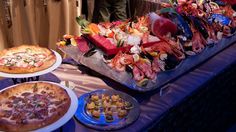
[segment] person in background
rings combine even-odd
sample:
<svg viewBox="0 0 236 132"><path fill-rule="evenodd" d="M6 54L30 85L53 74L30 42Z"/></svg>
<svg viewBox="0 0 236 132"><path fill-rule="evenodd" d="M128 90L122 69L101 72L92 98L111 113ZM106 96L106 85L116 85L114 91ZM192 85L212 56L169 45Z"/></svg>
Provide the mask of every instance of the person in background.
<svg viewBox="0 0 236 132"><path fill-rule="evenodd" d="M122 21L127 19L126 8L127 10L127 0L95 0L95 7L93 15L93 19L92 21L96 23L101 22L113 21L122 20Z"/></svg>

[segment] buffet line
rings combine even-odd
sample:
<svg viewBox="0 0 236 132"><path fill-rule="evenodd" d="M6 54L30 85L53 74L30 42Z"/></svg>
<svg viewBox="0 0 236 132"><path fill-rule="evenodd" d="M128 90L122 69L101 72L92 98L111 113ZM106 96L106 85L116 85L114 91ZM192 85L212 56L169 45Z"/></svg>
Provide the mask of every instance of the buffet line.
<svg viewBox="0 0 236 132"><path fill-rule="evenodd" d="M177 78L181 75L213 56L236 41L235 30L236 32L236 12L226 3L219 1L180 1L165 3L161 3L161 9L156 12L123 21L92 23L80 17L75 18L81 28L81 35L64 35L62 39L57 43L58 48L79 63L127 87L124 87L139 92L145 92L160 88L172 80ZM37 46L27 45L6 49L0 52L0 76L7 78L12 79L14 85L5 88L0 91L0 131L52 131L58 129L74 116L81 123L91 128L98 130L115 130L123 128L133 123L139 118L140 110L139 103L131 96L125 93L114 90L96 90L78 97L70 87L70 82L57 83L48 81L39 81L40 76L47 74L59 67L62 62L61 56L55 51Z"/></svg>
<svg viewBox="0 0 236 132"><path fill-rule="evenodd" d="M105 22L97 24L91 23L80 17L77 18L77 22L82 28L82 36L65 35L61 41L57 43L60 49L79 63L84 65L95 71L112 79L122 84L131 89L144 92L159 88L175 78L190 70L190 69L203 62L223 49L231 44L235 41L235 26L236 13L230 6L220 1L200 3L189 1L190 2L174 3L162 3L162 8L156 12L152 12L147 15L127 20L128 21Z"/></svg>

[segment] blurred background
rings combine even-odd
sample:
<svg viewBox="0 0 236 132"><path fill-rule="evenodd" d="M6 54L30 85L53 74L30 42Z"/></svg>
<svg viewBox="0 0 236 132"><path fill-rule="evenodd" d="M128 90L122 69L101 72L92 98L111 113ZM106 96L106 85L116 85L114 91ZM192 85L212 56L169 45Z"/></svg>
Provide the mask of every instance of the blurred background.
<svg viewBox="0 0 236 132"><path fill-rule="evenodd" d="M79 27L75 20L76 16L83 16L89 20L89 21L96 20L96 14L94 15L94 7L99 4L98 0L0 0L0 50L6 48L15 46L23 44L37 44L54 49L56 48L56 42L61 39L64 34L79 35ZM155 11L158 9L160 0L127 0L126 7L127 18L131 18L136 16L140 16L146 14L151 11ZM96 13L96 8L95 12Z"/></svg>

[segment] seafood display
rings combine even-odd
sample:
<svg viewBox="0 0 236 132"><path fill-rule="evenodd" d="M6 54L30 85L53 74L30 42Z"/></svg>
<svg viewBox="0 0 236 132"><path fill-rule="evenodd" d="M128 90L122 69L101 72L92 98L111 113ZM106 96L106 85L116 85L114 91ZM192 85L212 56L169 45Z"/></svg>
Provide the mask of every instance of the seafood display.
<svg viewBox="0 0 236 132"><path fill-rule="evenodd" d="M82 95L79 99L79 108L76 113L75 116L80 122L90 127L100 130L112 130L119 129L128 125L132 123L139 117L140 111L138 102L132 97L129 95L122 92L117 91L113 90L108 90L102 89L104 90L98 90Z"/></svg>
<svg viewBox="0 0 236 132"><path fill-rule="evenodd" d="M208 0L200 2L192 0L184 1L178 2L177 0L175 4L166 4L168 3L163 4L164 8L159 11L161 15L174 21L179 26L179 31L174 37L181 42L184 50L187 55L195 55L202 52L206 47L206 46L211 45L216 43L224 37L232 36L235 32L236 25L235 24L235 18L236 12L232 9L230 5L227 4L219 5L215 2Z"/></svg>
<svg viewBox="0 0 236 132"><path fill-rule="evenodd" d="M146 15L132 20L111 22L99 23L100 24L91 23L79 17L77 20L82 29L82 36L80 37L68 35L64 36L63 40L57 43L60 49L65 50L64 45L76 45L80 51L85 51L81 58L80 57L79 62L100 73L133 89L137 89L140 91L146 91L162 85L177 76L188 70L187 66L193 66L202 62L209 57L213 55L229 45L232 37L235 33L236 29L236 12L227 3L208 0L203 1L187 0L183 0L179 1L172 1L172 3L161 3L162 8L156 12L152 12ZM193 56L201 55L206 57L203 57L195 62L193 61L187 61ZM175 71L181 64L186 65L184 70L181 69L179 72ZM229 39L228 43L226 44L224 39ZM173 75L164 74L172 72L173 70ZM95 64L100 65L100 68L96 67ZM185 64L190 62L193 64ZM208 52L203 54L203 51Z"/></svg>
<svg viewBox="0 0 236 132"><path fill-rule="evenodd" d="M146 16L141 17L137 18L136 22L127 20L128 21L121 22L123 21L108 22L98 23L100 24L90 23L80 17L77 17L77 21L82 27L82 34L95 44L96 46L100 48L108 55L112 55L117 54L119 50L125 51L129 50L132 46L140 46L142 43L143 45L159 41L160 40L156 37L152 35L150 35L150 31L148 27L149 25L149 18Z"/></svg>

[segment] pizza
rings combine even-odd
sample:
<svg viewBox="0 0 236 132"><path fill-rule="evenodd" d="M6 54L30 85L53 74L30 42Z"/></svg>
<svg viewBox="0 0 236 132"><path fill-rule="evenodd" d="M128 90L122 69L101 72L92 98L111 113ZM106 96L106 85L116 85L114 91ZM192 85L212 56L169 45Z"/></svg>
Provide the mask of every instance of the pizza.
<svg viewBox="0 0 236 132"><path fill-rule="evenodd" d="M56 121L62 117L68 110L71 104L71 100L69 96L65 90L57 85L51 83L43 82L34 82L32 83L25 83L14 86L1 92L0 93L0 131L29 131L38 129L48 125Z"/></svg>
<svg viewBox="0 0 236 132"><path fill-rule="evenodd" d="M4 50L0 52L0 72L8 73L13 74L18 74L31 73L41 71L46 69L52 66L56 61L56 57L54 53L50 50L49 49L33 45L24 45L20 46Z"/></svg>

